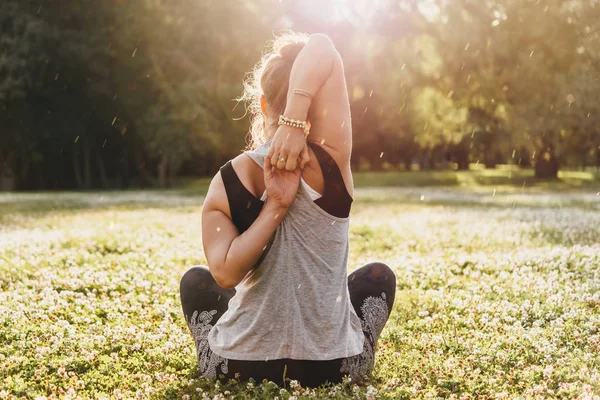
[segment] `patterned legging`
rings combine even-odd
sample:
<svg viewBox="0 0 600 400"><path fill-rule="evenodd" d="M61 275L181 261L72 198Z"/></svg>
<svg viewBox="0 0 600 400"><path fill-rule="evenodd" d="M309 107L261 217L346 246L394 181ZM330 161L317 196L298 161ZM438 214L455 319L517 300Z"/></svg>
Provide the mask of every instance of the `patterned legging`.
<svg viewBox="0 0 600 400"><path fill-rule="evenodd" d="M367 378L373 366L377 341L391 311L395 297L396 281L394 273L383 263L370 263L358 269L348 276L348 285L351 302L361 322L365 338L362 353L352 357L323 361L283 359L263 361L247 361L228 359L219 356L210 349L207 338L210 330L227 309L229 300L235 295L235 289L224 289L218 286L206 267L193 267L185 273L181 280L180 291L183 313L194 340L201 375L209 379L226 381L233 378L244 380L252 378L259 383L264 379L282 384L285 378L296 380L306 387L316 387L326 382L340 383L346 374L356 382Z"/></svg>

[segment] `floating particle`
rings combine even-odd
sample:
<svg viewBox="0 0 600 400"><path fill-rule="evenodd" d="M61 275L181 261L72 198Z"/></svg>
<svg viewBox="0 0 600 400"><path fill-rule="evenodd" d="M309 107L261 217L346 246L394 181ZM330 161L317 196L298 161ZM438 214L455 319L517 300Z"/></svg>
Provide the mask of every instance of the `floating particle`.
<svg viewBox="0 0 600 400"><path fill-rule="evenodd" d="M300 288L302 284L299 284L297 288L297 289L301 289Z"/></svg>
<svg viewBox="0 0 600 400"><path fill-rule="evenodd" d="M372 97L373 93L373 90L371 90L369 94L369 97Z"/></svg>
<svg viewBox="0 0 600 400"><path fill-rule="evenodd" d="M115 126L114 125L116 121L117 117L115 116L112 122L111 126Z"/></svg>
<svg viewBox="0 0 600 400"><path fill-rule="evenodd" d="M320 143L322 146L325 142L325 139L321 139Z"/></svg>
<svg viewBox="0 0 600 400"><path fill-rule="evenodd" d="M465 46L464 52L465 51L466 52L469 48L470 47L470 43L467 43Z"/></svg>
<svg viewBox="0 0 600 400"><path fill-rule="evenodd" d="M338 295L336 299L336 303L340 303L342 298L341 295Z"/></svg>
<svg viewBox="0 0 600 400"><path fill-rule="evenodd" d="M533 57L533 56L535 52L535 50L532 50L529 56L530 58Z"/></svg>
<svg viewBox="0 0 600 400"><path fill-rule="evenodd" d="M513 149L512 156L513 160L515 157L516 153L516 149Z"/></svg>
<svg viewBox="0 0 600 400"><path fill-rule="evenodd" d="M452 90L450 90L447 95L448 98L452 98L452 97L454 93L454 91Z"/></svg>
<svg viewBox="0 0 600 400"><path fill-rule="evenodd" d="M219 227L217 227L216 230L218 232L220 232L221 228Z"/></svg>
<svg viewBox="0 0 600 400"><path fill-rule="evenodd" d="M58 80L59 76L59 75L58 71L55 76L54 80Z"/></svg>
<svg viewBox="0 0 600 400"><path fill-rule="evenodd" d="M136 47L133 52L131 57L133 58L133 56L134 58L137 52L137 47Z"/></svg>
<svg viewBox="0 0 600 400"><path fill-rule="evenodd" d="M102 148L104 148L107 142L107 139L105 139L102 145Z"/></svg>
<svg viewBox="0 0 600 400"><path fill-rule="evenodd" d="M80 137L81 136L77 136L74 141L74 143L77 143Z"/></svg>
<svg viewBox="0 0 600 400"><path fill-rule="evenodd" d="M493 22L492 20L491 26L493 27L497 27L500 23L501 22L497 19L496 18Z"/></svg>
<svg viewBox="0 0 600 400"><path fill-rule="evenodd" d="M381 152L380 154L380 158L382 158L384 154L384 152Z"/></svg>
<svg viewBox="0 0 600 400"><path fill-rule="evenodd" d="M404 63L401 68L401 71L405 69L406 65L406 63Z"/></svg>
<svg viewBox="0 0 600 400"><path fill-rule="evenodd" d="M420 197L420 201L424 201L425 197L426 196L422 195Z"/></svg>
<svg viewBox="0 0 600 400"><path fill-rule="evenodd" d="M496 193L496 189L494 189L493 192L493 197L495 197Z"/></svg>
<svg viewBox="0 0 600 400"><path fill-rule="evenodd" d="M574 102L575 102L575 98L573 94L569 94L566 96L566 100L569 104L569 105Z"/></svg>

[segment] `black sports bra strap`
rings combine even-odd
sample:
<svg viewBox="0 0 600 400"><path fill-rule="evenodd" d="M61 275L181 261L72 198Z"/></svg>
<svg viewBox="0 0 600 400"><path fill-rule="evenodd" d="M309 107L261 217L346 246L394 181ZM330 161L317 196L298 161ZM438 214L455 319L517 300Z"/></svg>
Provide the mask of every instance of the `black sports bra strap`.
<svg viewBox="0 0 600 400"><path fill-rule="evenodd" d="M343 180L340 169L335 161L327 151L320 146L314 143L308 143L308 144L314 152L321 168L325 183L338 181Z"/></svg>
<svg viewBox="0 0 600 400"><path fill-rule="evenodd" d="M232 221L237 228L240 234L246 231L252 224L257 217L265 203L258 199L243 185L233 167L230 160L220 169L228 200Z"/></svg>
<svg viewBox="0 0 600 400"><path fill-rule="evenodd" d="M324 191L323 196L314 202L324 210L337 217L344 218L349 216L350 211L353 200L348 192L341 172L336 162L327 151L320 146L314 143L307 143L314 152L320 166L323 175L324 183Z"/></svg>

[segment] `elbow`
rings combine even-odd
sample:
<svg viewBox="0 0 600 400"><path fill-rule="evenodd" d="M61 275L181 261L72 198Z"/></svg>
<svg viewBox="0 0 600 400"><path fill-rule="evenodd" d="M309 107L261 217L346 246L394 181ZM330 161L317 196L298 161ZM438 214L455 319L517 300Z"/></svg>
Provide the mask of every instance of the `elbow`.
<svg viewBox="0 0 600 400"><path fill-rule="evenodd" d="M333 55L337 52L334 45L332 41L327 35L319 33L311 35L308 40L306 45L313 48L317 49L320 53L325 54L329 54Z"/></svg>
<svg viewBox="0 0 600 400"><path fill-rule="evenodd" d="M224 289L230 289L234 288L239 284L240 280L235 279L231 274L228 274L223 271L222 272L222 268L211 268L211 273L217 285Z"/></svg>

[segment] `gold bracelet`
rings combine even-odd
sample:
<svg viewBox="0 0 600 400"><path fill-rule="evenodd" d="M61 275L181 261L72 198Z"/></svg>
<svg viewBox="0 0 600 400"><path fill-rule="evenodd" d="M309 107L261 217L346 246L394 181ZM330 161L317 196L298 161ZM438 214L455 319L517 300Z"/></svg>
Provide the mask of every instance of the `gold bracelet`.
<svg viewBox="0 0 600 400"><path fill-rule="evenodd" d="M305 139L309 136L310 132L309 129L310 129L306 121L296 120L288 118L282 115L280 115L278 123L279 126L284 125L296 128L302 129L304 133L305 137Z"/></svg>
<svg viewBox="0 0 600 400"><path fill-rule="evenodd" d="M311 93L306 90L302 89L294 89L293 92L294 94L298 94L307 97L312 100L312 96Z"/></svg>

